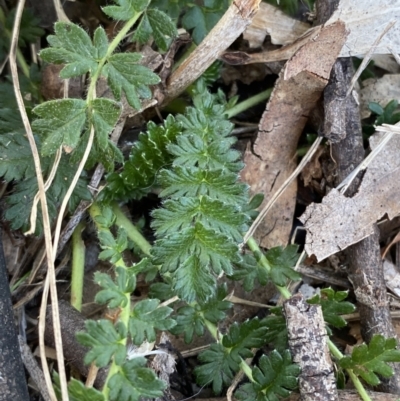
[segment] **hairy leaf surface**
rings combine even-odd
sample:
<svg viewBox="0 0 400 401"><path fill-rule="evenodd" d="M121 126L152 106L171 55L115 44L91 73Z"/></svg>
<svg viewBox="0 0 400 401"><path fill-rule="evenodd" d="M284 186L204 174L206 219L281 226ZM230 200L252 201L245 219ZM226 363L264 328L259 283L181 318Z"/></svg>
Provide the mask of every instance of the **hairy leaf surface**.
<svg viewBox="0 0 400 401"><path fill-rule="evenodd" d="M44 49L40 52L40 57L46 62L58 64L66 64L60 73L60 77L65 79L82 75L88 72L94 72L98 67L99 52L93 44L91 39L85 30L75 24L63 22L56 22L54 27L55 35L48 36L47 40L51 47Z"/></svg>
<svg viewBox="0 0 400 401"><path fill-rule="evenodd" d="M168 330L177 324L173 319L169 317L172 313L172 309L166 306L158 307L160 301L156 299L147 299L137 303L131 313L129 324L129 330L134 344L138 345L142 344L145 339L150 342L155 341L156 337L155 329L164 330Z"/></svg>
<svg viewBox="0 0 400 401"><path fill-rule="evenodd" d="M158 379L152 369L146 368L147 361L144 357L140 357L127 361L122 364L122 368L116 374L111 377L109 381L110 395L110 399L114 401L139 401L142 397L152 398L161 397L166 386L164 382Z"/></svg>
<svg viewBox="0 0 400 401"><path fill-rule="evenodd" d="M138 53L117 53L108 58L108 62L103 70L108 77L108 82L115 98L119 101L123 90L125 94L128 102L133 108L138 110L141 106L140 99L146 99L150 98L152 94L149 85L154 85L160 82L160 78L148 68L137 63L142 59L142 55Z"/></svg>
<svg viewBox="0 0 400 401"><path fill-rule="evenodd" d="M61 145L74 149L80 140L80 136L86 122L86 112L87 106L85 100L75 99L63 99L45 102L34 108L34 112L39 118L35 120L32 125L33 129L41 134L44 138L42 143L41 152L43 156L53 155Z"/></svg>
<svg viewBox="0 0 400 401"><path fill-rule="evenodd" d="M127 331L124 325L119 323L115 327L110 320L103 319L98 321L88 320L85 323L87 332L81 332L77 333L77 338L80 343L91 348L91 350L85 355L85 363L89 364L94 361L98 367L103 367L108 365L113 357L114 357L116 363L120 365L122 364L126 357L126 347L120 342L127 336Z"/></svg>

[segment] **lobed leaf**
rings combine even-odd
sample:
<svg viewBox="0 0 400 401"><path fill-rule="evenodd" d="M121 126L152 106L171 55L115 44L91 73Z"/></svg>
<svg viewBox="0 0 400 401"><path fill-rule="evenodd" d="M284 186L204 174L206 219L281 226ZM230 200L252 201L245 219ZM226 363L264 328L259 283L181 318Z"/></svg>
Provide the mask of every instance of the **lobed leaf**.
<svg viewBox="0 0 400 401"><path fill-rule="evenodd" d="M144 14L133 36L133 40L143 44L146 43L153 35L154 40L161 51L165 52L168 48L173 38L177 36L177 31L175 26L169 17L163 12L157 9L148 9Z"/></svg>
<svg viewBox="0 0 400 401"><path fill-rule="evenodd" d="M222 386L225 385L227 386L231 384L235 374L239 371L239 364L231 358L228 350L218 343L211 344L209 349L200 353L198 358L203 364L195 368L195 373L197 378L197 382L201 385L212 384L213 391L218 394L222 391Z"/></svg>
<svg viewBox="0 0 400 401"><path fill-rule="evenodd" d="M50 35L47 39L50 46L40 52L40 57L45 61L49 63L62 64L66 64L60 73L60 77L65 79L85 74L90 71L92 73L98 69L99 52L93 44L91 39L85 30L75 24L63 22L56 22L54 26L55 35ZM103 43L100 49L100 53L104 52ZM98 33L97 35L102 35Z"/></svg>
<svg viewBox="0 0 400 401"><path fill-rule="evenodd" d="M279 286L285 286L288 279L290 280L297 281L301 279L301 275L293 269L299 257L297 252L298 248L296 245L290 245L285 248L279 247L275 247L269 250L265 255L270 265L271 269L269 274L271 279L273 283Z"/></svg>
<svg viewBox="0 0 400 401"><path fill-rule="evenodd" d="M274 349L269 356L264 355L260 358L259 367L254 367L252 371L254 382L241 386L235 395L238 400L255 401L278 401L282 398L288 397L292 391L297 387L297 378L300 372L300 368L297 364L292 364L290 352L287 349L282 355Z"/></svg>
<svg viewBox="0 0 400 401"><path fill-rule="evenodd" d="M369 344L364 344L354 347L351 356L346 356L339 360L339 365L345 369L352 369L355 374L361 376L368 384L376 386L380 383L379 375L380 375L386 378L393 376L393 370L386 362L400 362L400 350L396 349L397 345L397 340L394 338L385 339L382 335L374 335Z"/></svg>
<svg viewBox="0 0 400 401"><path fill-rule="evenodd" d="M32 127L36 131L41 134L44 138L42 143L41 152L43 156L53 155L61 145L73 149L76 147L80 139L80 136L86 122L86 112L87 106L85 100L75 99L63 99L45 102L39 105L32 110L39 118L33 121Z"/></svg>
<svg viewBox="0 0 400 401"><path fill-rule="evenodd" d="M169 317L173 310L167 306L159 307L159 299L145 299L147 300L140 301L136 304L131 313L129 323L129 331L132 337L133 344L139 345L141 344L146 340L150 342L155 341L156 337L155 329L164 330L168 330L175 326L176 322L171 318Z"/></svg>
<svg viewBox="0 0 400 401"><path fill-rule="evenodd" d="M85 363L88 364L95 362L98 367L104 367L108 365L113 357L118 366L122 364L126 357L126 348L122 341L127 335L127 331L124 325L120 323L115 327L111 321L103 319L98 321L86 320L85 324L87 332L80 332L76 335L79 342L83 345L90 347L92 349L85 355Z"/></svg>
<svg viewBox="0 0 400 401"><path fill-rule="evenodd" d="M121 112L121 106L116 102L112 100L104 98L99 98L93 100L91 104L92 108L91 118L95 129L95 140L100 148L106 148L108 145L109 136L114 128L117 122Z"/></svg>
<svg viewBox="0 0 400 401"><path fill-rule="evenodd" d="M226 348L228 348L232 359L239 364L242 358L247 358L252 356L251 348L261 348L265 343L265 337L268 331L268 327L264 325L264 321L263 321L256 318L246 321L241 324L236 323L232 324L227 334L222 338L222 345Z"/></svg>
<svg viewBox="0 0 400 401"><path fill-rule="evenodd" d="M140 198L150 191L152 187L156 184L156 177L160 169L171 163L172 159L171 155L167 151L167 145L173 141L181 132L181 126L171 114L165 120L163 125L157 125L152 122L147 123L147 132L140 134L138 140L133 146L129 158L125 163L122 172L110 174L107 177L108 184L104 191L104 197L106 200L113 199L120 199L124 200Z"/></svg>
<svg viewBox="0 0 400 401"><path fill-rule="evenodd" d="M151 369L145 367L147 363L146 359L142 357L138 357L128 361L124 362L118 372L111 377L108 383L110 391L109 395L111 400L120 401L138 401L143 398L154 398L161 397L166 386L164 382L158 379L155 374Z"/></svg>
<svg viewBox="0 0 400 401"><path fill-rule="evenodd" d="M150 98L152 94L149 85L154 85L160 82L160 78L147 67L138 64L142 57L142 55L138 53L117 53L108 58L108 62L102 72L108 76L108 82L115 98L120 101L122 92L123 90L125 94L128 102L134 109L140 109L141 107L140 98L146 99Z"/></svg>
<svg viewBox="0 0 400 401"><path fill-rule="evenodd" d="M325 322L333 326L333 327L340 328L346 326L347 322L340 315L352 313L355 311L355 307L351 302L343 301L348 295L348 291L337 291L337 292L330 288L325 289L321 290L321 295L317 294L306 302L313 304L320 304L321 306Z"/></svg>

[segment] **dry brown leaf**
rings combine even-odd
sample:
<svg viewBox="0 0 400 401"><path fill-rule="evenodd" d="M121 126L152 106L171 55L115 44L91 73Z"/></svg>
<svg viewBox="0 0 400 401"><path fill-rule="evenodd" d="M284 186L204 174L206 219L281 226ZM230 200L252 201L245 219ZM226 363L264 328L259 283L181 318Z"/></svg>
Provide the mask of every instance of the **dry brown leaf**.
<svg viewBox="0 0 400 401"><path fill-rule="evenodd" d="M296 167L296 153L297 143L311 111L315 106L322 92L328 81L330 70L346 38L345 25L339 22L320 30L318 37L311 40L287 63L279 78L260 122L259 132L253 148L246 150L244 161L246 166L242 173L242 179L250 185L252 193L264 192L265 198L261 208L265 205L276 191L290 175ZM260 241L262 246L269 248L274 246L287 245L292 225L297 188L297 184L293 183L276 202L267 216L257 229L255 236Z"/></svg>
<svg viewBox="0 0 400 401"><path fill-rule="evenodd" d="M400 167L400 136L395 134L369 166L362 180L358 193L354 197L349 198L341 194L338 190L334 189L324 198L321 204L311 204L300 219L304 224L307 232L305 249L308 255L314 254L319 261L363 239L372 234L374 224L387 213L389 220L400 213L400 182L398 178ZM375 148L384 134L376 132L370 140L371 148Z"/></svg>
<svg viewBox="0 0 400 401"><path fill-rule="evenodd" d="M243 34L243 38L249 42L250 48L254 48L261 47L267 34L271 36L271 42L276 45L286 45L293 42L310 28L310 25L292 18L288 16L278 8L266 3L261 3L259 9L252 22Z"/></svg>
<svg viewBox="0 0 400 401"><path fill-rule="evenodd" d="M385 26L392 20L400 21L400 2L397 0L365 0L361 1L357 0L341 0L337 9L325 25L335 22L339 20L344 22L349 32L346 42L340 53L340 57L346 57L366 54L370 49L373 42L382 32ZM373 54L390 54L389 46L395 53L400 53L400 24L398 23L388 31L374 50Z"/></svg>

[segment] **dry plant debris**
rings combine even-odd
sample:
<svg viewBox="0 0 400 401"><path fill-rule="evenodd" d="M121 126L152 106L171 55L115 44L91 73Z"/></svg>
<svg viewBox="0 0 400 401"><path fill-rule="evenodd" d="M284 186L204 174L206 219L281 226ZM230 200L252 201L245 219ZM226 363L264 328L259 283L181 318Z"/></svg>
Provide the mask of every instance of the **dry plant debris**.
<svg viewBox="0 0 400 401"><path fill-rule="evenodd" d="M346 29L343 23L338 22L329 26L322 28L317 36L310 39L287 63L280 75L259 125L259 132L255 141L253 148L248 147L245 154L244 161L246 165L241 174L243 180L251 186L252 193L264 192L265 198L262 206L266 204L276 191L292 173L296 166L295 158L298 140L307 121L309 115L315 106L324 88L328 82L330 70L346 39ZM265 219L261 222L255 235L263 247L269 248L280 245L287 245L292 227L297 189L297 185L295 181L277 201Z"/></svg>
<svg viewBox="0 0 400 401"><path fill-rule="evenodd" d="M300 219L304 224L308 233L305 248L309 255L314 254L319 261L356 243L373 233L373 225L387 213L389 220L399 214L400 210L399 203L400 189L397 178L400 166L400 160L398 156L400 147L400 137L395 135L368 167L357 194L350 198L342 194L336 189L332 189L330 193L324 197L321 204L311 204ZM385 134L377 133L370 140L371 149L375 148Z"/></svg>

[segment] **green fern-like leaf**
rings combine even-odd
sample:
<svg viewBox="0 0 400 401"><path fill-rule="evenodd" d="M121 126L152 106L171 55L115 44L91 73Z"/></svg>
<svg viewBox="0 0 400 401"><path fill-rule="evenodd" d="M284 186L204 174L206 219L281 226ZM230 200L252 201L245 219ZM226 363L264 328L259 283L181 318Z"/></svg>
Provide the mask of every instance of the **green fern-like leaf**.
<svg viewBox="0 0 400 401"><path fill-rule="evenodd" d="M203 352L199 355L199 360L203 363L195 369L196 376L199 384L206 385L204 384L212 383L213 390L217 393L221 392L222 386L230 384L235 373L239 371L242 358L246 358L252 355L251 348L255 347L258 348L265 344L265 335L268 329L262 322L256 318L245 322L240 325L235 323L231 326L227 335L223 336L221 343L211 345L210 349Z"/></svg>
<svg viewBox="0 0 400 401"><path fill-rule="evenodd" d="M339 360L339 365L345 369L352 369L354 373L358 375L371 385L375 386L379 384L381 379L376 375L380 375L386 378L391 377L394 373L392 368L388 364L388 362L400 362L400 350L396 349L397 345L397 340L394 338L385 339L382 335L375 335L369 344L364 344L354 347L351 356L346 356Z"/></svg>
<svg viewBox="0 0 400 401"><path fill-rule="evenodd" d="M347 322L339 315L353 313L356 307L351 303L343 300L348 297L348 291L339 291L335 292L332 288L327 288L322 290L321 291L321 295L317 294L306 302L313 304L320 304L321 306L325 322L334 327L339 328L346 326Z"/></svg>
<svg viewBox="0 0 400 401"><path fill-rule="evenodd" d="M168 116L162 125L158 126L152 122L147 123L147 133L141 133L138 140L134 145L131 151L129 158L125 163L121 172L116 172L108 175L107 180L108 184L103 195L105 200L118 199L123 200L138 199L147 194L156 183L157 174L161 168L170 165L172 161L172 156L166 149L168 144L174 141L181 132L181 124L177 122L173 116Z"/></svg>
<svg viewBox="0 0 400 401"><path fill-rule="evenodd" d="M172 168L168 170L162 169L159 175L159 182L163 189L160 196L167 198L162 208L155 212L153 224L158 238L152 250L155 264L160 264L162 274L171 274L173 288L181 298L189 302L196 300L204 303L216 293L216 276L223 271L228 274L233 274L233 264L240 261L238 246L249 221L249 216L244 211L248 201L247 185L238 183L238 173L242 167L238 153L230 149L235 140L229 137L232 126L225 117L224 108L215 96L211 95L205 88L204 84L199 83L193 103L197 108L188 108L186 114L178 118L183 132L166 148L174 156Z"/></svg>
<svg viewBox="0 0 400 401"><path fill-rule="evenodd" d="M254 382L243 385L235 394L236 398L240 400L253 401L278 401L282 398L288 397L292 391L297 387L297 377L301 371L298 365L292 364L290 352L287 349L282 355L274 349L269 356L263 355L259 362L259 367L253 368L252 374Z"/></svg>
<svg viewBox="0 0 400 401"><path fill-rule="evenodd" d="M193 335L202 336L204 333L204 319L212 323L216 324L220 321L223 320L226 315L225 311L229 309L232 305L231 303L225 300L227 293L226 285L218 287L215 296L209 299L204 303L197 303L193 305L187 305L178 309L176 318L177 324L171 331L175 334L184 333L184 338L186 343L190 343L193 339Z"/></svg>

